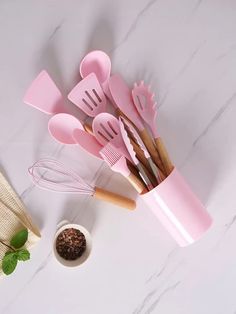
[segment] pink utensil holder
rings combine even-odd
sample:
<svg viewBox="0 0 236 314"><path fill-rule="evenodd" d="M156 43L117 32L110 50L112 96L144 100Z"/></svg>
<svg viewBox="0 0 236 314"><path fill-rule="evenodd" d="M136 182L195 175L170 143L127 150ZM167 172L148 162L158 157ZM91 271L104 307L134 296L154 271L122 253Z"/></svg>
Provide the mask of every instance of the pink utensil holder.
<svg viewBox="0 0 236 314"><path fill-rule="evenodd" d="M193 192L176 168L174 168L170 175L160 184L154 189L142 195L141 197L157 217L159 220L180 246L183 247L193 243L196 241L208 230L212 223L212 219L202 204Z"/></svg>

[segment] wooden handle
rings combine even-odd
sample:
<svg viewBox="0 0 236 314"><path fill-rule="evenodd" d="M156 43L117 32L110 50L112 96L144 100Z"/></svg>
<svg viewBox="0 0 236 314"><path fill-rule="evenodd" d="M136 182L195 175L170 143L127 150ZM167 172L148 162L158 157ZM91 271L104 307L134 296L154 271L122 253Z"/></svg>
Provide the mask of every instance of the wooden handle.
<svg viewBox="0 0 236 314"><path fill-rule="evenodd" d="M136 203L135 201L128 198L100 188L96 187L95 186L95 191L93 196L97 198L98 199L106 201L112 203L121 207L126 208L131 210L135 209L136 205Z"/></svg>
<svg viewBox="0 0 236 314"><path fill-rule="evenodd" d="M134 141L131 138L130 141L135 151L137 157L142 164L146 166L145 167L149 170L150 173L152 171L148 161L145 156L142 150L138 144Z"/></svg>
<svg viewBox="0 0 236 314"><path fill-rule="evenodd" d="M147 192L148 191L146 187L142 181L136 176L132 173L126 178L129 180L129 181L139 194L142 194Z"/></svg>
<svg viewBox="0 0 236 314"><path fill-rule="evenodd" d="M158 168L163 172L165 172L164 166L157 150L154 144L153 140L150 136L147 130L145 129L141 131L139 131L140 136L142 139L152 158Z"/></svg>
<svg viewBox="0 0 236 314"><path fill-rule="evenodd" d="M83 126L86 132L87 131L89 134L94 135L93 133L92 126L90 124L84 123Z"/></svg>
<svg viewBox="0 0 236 314"><path fill-rule="evenodd" d="M115 111L116 116L120 117L118 116L120 116L124 118L132 123L128 117L117 107Z"/></svg>
<svg viewBox="0 0 236 314"><path fill-rule="evenodd" d="M155 143L160 156L165 170L165 172L167 175L168 176L172 171L174 167L168 155L168 153L165 147L161 138L159 137L157 138L155 138Z"/></svg>

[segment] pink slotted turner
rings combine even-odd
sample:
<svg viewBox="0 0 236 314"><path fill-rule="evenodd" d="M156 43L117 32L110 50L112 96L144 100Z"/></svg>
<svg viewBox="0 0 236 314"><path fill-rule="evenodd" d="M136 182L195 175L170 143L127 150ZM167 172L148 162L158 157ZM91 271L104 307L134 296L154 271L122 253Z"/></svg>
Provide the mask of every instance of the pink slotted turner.
<svg viewBox="0 0 236 314"><path fill-rule="evenodd" d="M151 130L154 138L155 143L164 167L166 175L169 175L173 169L173 165L169 157L166 149L157 131L156 123L157 111L156 103L154 99L155 95L151 91L149 87L145 85L142 80L139 85L135 83L132 92L132 97L136 108L143 120L147 123Z"/></svg>
<svg viewBox="0 0 236 314"><path fill-rule="evenodd" d="M120 130L119 122L117 118L112 115L108 113L101 113L95 117L93 121L92 128L95 136L99 143L104 146L105 145L110 142L115 148L118 151L125 157L130 161L132 162L132 160L128 151L124 143Z"/></svg>
<svg viewBox="0 0 236 314"><path fill-rule="evenodd" d="M89 116L94 117L100 113L106 111L106 105L107 103L105 95L97 78L94 73L91 73L78 83L71 91L68 95L68 99L72 102Z"/></svg>

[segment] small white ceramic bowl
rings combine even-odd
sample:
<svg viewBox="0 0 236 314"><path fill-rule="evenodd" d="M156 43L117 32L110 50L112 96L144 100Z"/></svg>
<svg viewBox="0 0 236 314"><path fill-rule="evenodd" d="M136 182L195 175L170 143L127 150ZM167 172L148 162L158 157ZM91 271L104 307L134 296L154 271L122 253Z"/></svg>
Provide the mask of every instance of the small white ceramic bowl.
<svg viewBox="0 0 236 314"><path fill-rule="evenodd" d="M53 248L54 255L57 261L64 266L69 267L75 267L80 265L84 263L90 255L92 246L92 239L90 234L89 231L82 226L78 224L72 224L65 220L60 222L57 226L57 231L54 237ZM58 253L56 249L56 240L58 236L63 230L67 229L68 228L72 228L76 229L80 231L84 234L86 241L86 247L85 252L82 254L83 255L75 260L66 260L61 257Z"/></svg>

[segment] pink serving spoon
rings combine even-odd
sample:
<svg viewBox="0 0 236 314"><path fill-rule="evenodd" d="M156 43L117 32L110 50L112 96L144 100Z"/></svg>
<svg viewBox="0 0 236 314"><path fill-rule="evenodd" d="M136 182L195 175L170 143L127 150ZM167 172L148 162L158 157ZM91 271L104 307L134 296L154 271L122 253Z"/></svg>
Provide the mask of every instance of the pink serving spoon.
<svg viewBox="0 0 236 314"><path fill-rule="evenodd" d="M75 129L79 129L84 130L83 126L79 120L73 116L69 114L61 113L55 115L51 118L50 119L48 123L48 129L51 136L59 142L63 144L75 144L75 142L73 136L73 132Z"/></svg>
<svg viewBox="0 0 236 314"><path fill-rule="evenodd" d="M112 101L112 97L109 88L109 81L111 70L111 61L108 55L104 52L99 50L95 50L88 53L82 60L80 64L80 73L82 78L84 78L87 76L91 73L95 73L96 76L103 89L104 92L109 99L111 101Z"/></svg>
<svg viewBox="0 0 236 314"><path fill-rule="evenodd" d="M62 113L54 115L49 121L48 126L49 132L54 139L59 142L63 144L77 144L89 153L96 157L101 158L99 152L102 147L95 138L94 136L88 133L84 130L83 126L79 120L73 116L69 114Z"/></svg>

